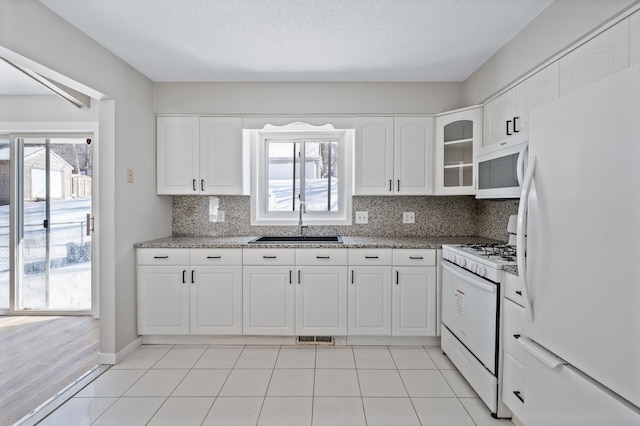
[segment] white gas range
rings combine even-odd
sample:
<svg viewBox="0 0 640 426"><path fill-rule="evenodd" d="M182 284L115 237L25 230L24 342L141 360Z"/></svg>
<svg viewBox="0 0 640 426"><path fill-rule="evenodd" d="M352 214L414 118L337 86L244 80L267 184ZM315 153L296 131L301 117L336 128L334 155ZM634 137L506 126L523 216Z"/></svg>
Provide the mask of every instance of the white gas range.
<svg viewBox="0 0 640 426"><path fill-rule="evenodd" d="M489 408L494 417L510 417L510 411L502 404L501 397L502 388L500 328L500 318L502 270L505 265L516 265L516 253L515 244L515 235L511 234L508 244L479 244L443 245L442 280L442 332L441 343L442 349ZM509 221L508 229L510 233L515 232L516 217L512 216Z"/></svg>

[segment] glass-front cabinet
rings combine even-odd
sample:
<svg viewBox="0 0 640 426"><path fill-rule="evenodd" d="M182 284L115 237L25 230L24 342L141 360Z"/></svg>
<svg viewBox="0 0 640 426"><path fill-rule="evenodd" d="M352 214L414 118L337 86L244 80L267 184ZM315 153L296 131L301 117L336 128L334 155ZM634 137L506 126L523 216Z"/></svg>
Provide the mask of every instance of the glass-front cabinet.
<svg viewBox="0 0 640 426"><path fill-rule="evenodd" d="M475 195L475 185L477 174L477 168L474 162L474 157L481 145L482 125L482 110L481 106L476 106L446 113L436 116L436 184L435 191L437 195Z"/></svg>

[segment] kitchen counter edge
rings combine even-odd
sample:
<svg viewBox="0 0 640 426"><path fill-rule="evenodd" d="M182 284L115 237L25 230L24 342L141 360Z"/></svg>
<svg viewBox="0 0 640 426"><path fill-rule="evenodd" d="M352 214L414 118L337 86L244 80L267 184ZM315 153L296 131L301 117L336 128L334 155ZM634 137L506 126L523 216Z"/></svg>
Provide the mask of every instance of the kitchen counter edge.
<svg viewBox="0 0 640 426"><path fill-rule="evenodd" d="M495 242L494 240L478 237L374 237L342 236L343 244L319 243L302 243L298 244L282 243L248 244L255 236L239 236L235 237L167 237L133 244L135 248L263 248L333 248L337 249L360 248L385 248L408 249L439 249L444 244L453 244L474 243Z"/></svg>

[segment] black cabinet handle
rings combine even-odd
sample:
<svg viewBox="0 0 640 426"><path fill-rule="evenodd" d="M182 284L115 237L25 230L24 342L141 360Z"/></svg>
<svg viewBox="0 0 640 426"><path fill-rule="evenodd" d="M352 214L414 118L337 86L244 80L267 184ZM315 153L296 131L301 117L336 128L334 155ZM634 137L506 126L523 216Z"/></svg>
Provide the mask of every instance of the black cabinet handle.
<svg viewBox="0 0 640 426"><path fill-rule="evenodd" d="M423 256L410 256L410 259L413 260L422 260L424 259Z"/></svg>
<svg viewBox="0 0 640 426"><path fill-rule="evenodd" d="M400 180L397 180L397 190L399 193L400 189Z"/></svg>
<svg viewBox="0 0 640 426"><path fill-rule="evenodd" d="M514 133L518 133L520 131L518 125L518 120L521 118L519 117L513 117L513 131Z"/></svg>
<svg viewBox="0 0 640 426"><path fill-rule="evenodd" d="M522 396L520 391L513 391L514 395L523 403L524 403L524 398Z"/></svg>
<svg viewBox="0 0 640 426"><path fill-rule="evenodd" d="M507 120L509 121L506 121L506 135L508 136L512 135L512 131L511 133L510 128L509 126L511 122L511 120Z"/></svg>
<svg viewBox="0 0 640 426"><path fill-rule="evenodd" d="M204 179L201 180L201 186L200 184L201 188L201 191L204 191Z"/></svg>
<svg viewBox="0 0 640 426"><path fill-rule="evenodd" d="M263 255L263 258L266 259L276 259L277 256L269 256Z"/></svg>
<svg viewBox="0 0 640 426"><path fill-rule="evenodd" d="M519 334L515 334L512 336L516 339L518 339L522 336Z"/></svg>
<svg viewBox="0 0 640 426"><path fill-rule="evenodd" d="M169 256L167 255L165 256L154 256L154 259L168 259Z"/></svg>
<svg viewBox="0 0 640 426"><path fill-rule="evenodd" d="M519 290L515 292L517 295L522 296L522 291Z"/></svg>
<svg viewBox="0 0 640 426"><path fill-rule="evenodd" d="M219 255L217 256L207 256L207 259L221 259L221 256Z"/></svg>
<svg viewBox="0 0 640 426"><path fill-rule="evenodd" d="M195 270L192 270L191 273L191 283L194 284L195 282Z"/></svg>
<svg viewBox="0 0 640 426"><path fill-rule="evenodd" d="M351 284L354 284L354 270L352 270L351 273Z"/></svg>
<svg viewBox="0 0 640 426"><path fill-rule="evenodd" d="M400 284L399 283L399 271L396 271L396 285Z"/></svg>
<svg viewBox="0 0 640 426"><path fill-rule="evenodd" d="M365 256L365 259L377 259L380 257L378 256Z"/></svg>
<svg viewBox="0 0 640 426"><path fill-rule="evenodd" d="M318 260L319 259L330 259L330 256L316 256Z"/></svg>
<svg viewBox="0 0 640 426"><path fill-rule="evenodd" d="M302 271L298 270L298 284L301 284L301 272Z"/></svg>
<svg viewBox="0 0 640 426"><path fill-rule="evenodd" d="M392 181L390 178L389 183L389 191L392 191Z"/></svg>
<svg viewBox="0 0 640 426"><path fill-rule="evenodd" d="M183 270L182 277L182 282L183 284L186 283L186 270Z"/></svg>
<svg viewBox="0 0 640 426"><path fill-rule="evenodd" d="M292 284L292 272L290 269L289 274L289 283Z"/></svg>
<svg viewBox="0 0 640 426"><path fill-rule="evenodd" d="M193 179L192 184L193 191L194 191L198 190L196 188L196 179Z"/></svg>

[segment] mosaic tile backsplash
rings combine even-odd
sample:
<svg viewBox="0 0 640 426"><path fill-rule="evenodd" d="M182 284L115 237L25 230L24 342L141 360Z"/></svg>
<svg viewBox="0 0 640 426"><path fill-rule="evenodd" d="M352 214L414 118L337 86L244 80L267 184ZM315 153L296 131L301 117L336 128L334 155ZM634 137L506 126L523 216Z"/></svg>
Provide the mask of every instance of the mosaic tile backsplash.
<svg viewBox="0 0 640 426"><path fill-rule="evenodd" d="M310 234L327 235L334 234L356 236L477 236L507 241L506 227L509 215L517 211L517 200L504 202L477 200L472 196L407 196L393 197L353 196L352 212L355 217L355 211L368 211L369 223L345 226L310 226L306 232ZM173 196L173 236L220 236L293 235L297 233L297 226L250 226L250 196L219 196L219 210L225 211L225 222L213 223L209 221L209 196ZM415 224L402 224L402 212L415 212Z"/></svg>

